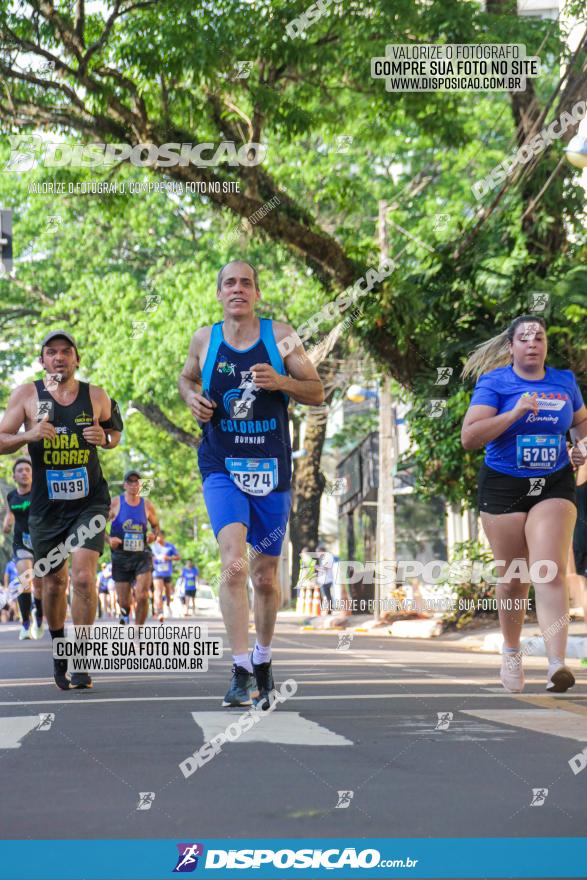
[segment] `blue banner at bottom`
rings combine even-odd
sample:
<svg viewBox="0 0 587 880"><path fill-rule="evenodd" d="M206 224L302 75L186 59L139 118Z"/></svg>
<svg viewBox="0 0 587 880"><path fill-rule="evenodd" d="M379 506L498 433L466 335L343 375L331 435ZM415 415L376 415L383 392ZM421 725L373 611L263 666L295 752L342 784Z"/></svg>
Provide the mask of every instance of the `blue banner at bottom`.
<svg viewBox="0 0 587 880"><path fill-rule="evenodd" d="M220 880L239 878L278 880L295 877L305 880L324 877L381 880L388 878L471 878L585 878L587 874L587 838L469 838L431 839L427 838L343 839L196 839L190 840L13 840L0 842L0 880L168 880L183 874Z"/></svg>

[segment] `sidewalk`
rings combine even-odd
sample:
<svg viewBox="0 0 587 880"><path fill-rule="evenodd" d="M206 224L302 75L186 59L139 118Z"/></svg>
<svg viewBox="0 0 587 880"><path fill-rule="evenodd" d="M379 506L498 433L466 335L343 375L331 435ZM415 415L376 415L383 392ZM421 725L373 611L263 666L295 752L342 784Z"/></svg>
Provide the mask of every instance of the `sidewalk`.
<svg viewBox="0 0 587 880"><path fill-rule="evenodd" d="M439 616L419 619L397 620L392 623L379 623L370 615L353 615L347 618L335 614L317 617L310 617L291 611L279 611L278 620L299 625L305 631L316 631L321 633L345 631L360 635L364 634L409 639L424 639L433 640L438 643L450 643L462 649L479 652L500 654L503 640L499 626L446 632L442 633L442 624ZM570 622L567 657L572 658L579 658L587 657L587 623L582 620ZM543 640L537 623L528 623L523 626L521 645L528 656L546 656Z"/></svg>

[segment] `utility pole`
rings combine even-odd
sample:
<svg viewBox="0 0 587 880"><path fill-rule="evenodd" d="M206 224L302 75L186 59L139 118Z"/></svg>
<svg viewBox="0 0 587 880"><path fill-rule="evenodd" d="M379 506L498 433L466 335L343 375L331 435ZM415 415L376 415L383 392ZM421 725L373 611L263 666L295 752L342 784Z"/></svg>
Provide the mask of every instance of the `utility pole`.
<svg viewBox="0 0 587 880"><path fill-rule="evenodd" d="M0 275L4 273L10 275L13 268L12 237L12 209L2 209L0 212Z"/></svg>
<svg viewBox="0 0 587 880"><path fill-rule="evenodd" d="M391 389L391 378L383 375L380 382L379 401L379 473L376 548L376 572L384 571L382 563L396 560L394 477L396 467L396 428ZM380 200L378 227L380 252L382 260L388 258L388 250L386 224L387 201ZM377 575L375 581L375 618L379 619L381 615L380 603L382 590Z"/></svg>

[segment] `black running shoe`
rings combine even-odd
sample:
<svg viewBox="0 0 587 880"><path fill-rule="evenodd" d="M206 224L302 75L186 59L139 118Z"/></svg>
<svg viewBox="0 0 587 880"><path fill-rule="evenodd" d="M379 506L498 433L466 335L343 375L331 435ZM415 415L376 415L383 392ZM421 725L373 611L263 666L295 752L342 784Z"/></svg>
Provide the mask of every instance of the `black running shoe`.
<svg viewBox="0 0 587 880"><path fill-rule="evenodd" d="M71 674L71 687L77 689L89 689L93 687L93 684L90 675L86 672L77 672Z"/></svg>
<svg viewBox="0 0 587 880"><path fill-rule="evenodd" d="M222 705L224 707L244 707L252 705L251 695L251 691L253 684L253 676L245 669L233 663L232 670L232 677L230 686L224 698Z"/></svg>
<svg viewBox="0 0 587 880"><path fill-rule="evenodd" d="M70 690L70 681L67 677L67 672L68 664L66 659L53 659L54 669L54 679L57 686L62 690Z"/></svg>
<svg viewBox="0 0 587 880"><path fill-rule="evenodd" d="M575 685L575 679L573 674L569 668L563 665L558 668L547 682L546 689L549 693L563 693Z"/></svg>
<svg viewBox="0 0 587 880"><path fill-rule="evenodd" d="M275 699L272 693L275 689L271 660L267 663L259 664L253 664L253 669L259 693L253 700L253 705L257 708L268 711Z"/></svg>

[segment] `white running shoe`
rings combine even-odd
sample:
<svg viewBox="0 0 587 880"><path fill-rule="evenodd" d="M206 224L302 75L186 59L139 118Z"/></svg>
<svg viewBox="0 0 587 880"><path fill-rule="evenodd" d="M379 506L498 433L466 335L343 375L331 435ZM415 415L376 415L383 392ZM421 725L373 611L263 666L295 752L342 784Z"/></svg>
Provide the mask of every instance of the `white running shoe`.
<svg viewBox="0 0 587 880"><path fill-rule="evenodd" d="M19 634L19 640L22 640L31 639L31 635L30 626L26 627L22 624Z"/></svg>
<svg viewBox="0 0 587 880"><path fill-rule="evenodd" d="M502 653L502 660L500 678L502 684L505 690L512 693L517 693L522 692L525 682L524 674L522 664L522 653L519 651L515 653Z"/></svg>
<svg viewBox="0 0 587 880"><path fill-rule="evenodd" d="M35 619L31 626L31 630L32 638L36 640L40 639L43 637L45 630L43 622L39 625L37 623Z"/></svg>

